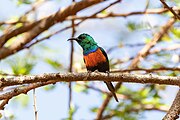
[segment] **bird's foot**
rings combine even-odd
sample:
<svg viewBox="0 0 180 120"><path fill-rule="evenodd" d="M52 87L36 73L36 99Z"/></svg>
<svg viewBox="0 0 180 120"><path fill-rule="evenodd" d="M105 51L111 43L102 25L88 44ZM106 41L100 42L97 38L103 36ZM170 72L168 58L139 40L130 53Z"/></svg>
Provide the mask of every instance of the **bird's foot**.
<svg viewBox="0 0 180 120"><path fill-rule="evenodd" d="M88 80L88 78L92 72L90 71L88 71L86 77L82 80L85 81L83 80Z"/></svg>
<svg viewBox="0 0 180 120"><path fill-rule="evenodd" d="M93 72L99 74L101 73L97 70L96 70Z"/></svg>
<svg viewBox="0 0 180 120"><path fill-rule="evenodd" d="M109 78L109 76L110 72L108 71L106 71L106 72Z"/></svg>

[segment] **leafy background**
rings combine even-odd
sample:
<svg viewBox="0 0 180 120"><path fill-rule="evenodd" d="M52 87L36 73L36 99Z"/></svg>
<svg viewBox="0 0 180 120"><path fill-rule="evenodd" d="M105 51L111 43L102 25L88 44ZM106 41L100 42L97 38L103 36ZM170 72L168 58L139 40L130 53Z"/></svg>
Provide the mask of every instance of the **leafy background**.
<svg viewBox="0 0 180 120"><path fill-rule="evenodd" d="M92 19L88 20L76 28L76 32L75 36L77 36L81 33L87 33L93 36L100 46L104 47L108 53L112 70L119 69L127 69L131 59L142 49L144 44L148 43L152 38L154 33L158 32L160 27L166 23L172 15L169 11L168 13L159 15L138 15L126 17L119 17L103 19ZM40 120L47 120L72 119L72 116L75 120L84 119L91 119L95 118L97 110L105 98L105 95L91 89L87 89L84 85L94 86L105 91L107 90L105 85L101 82L78 82L73 84L73 99L71 111L68 111L68 83L59 83L39 88L36 91L38 115ZM18 53L0 61L0 69L1 73L5 73L19 75L37 74L44 73L60 72L64 73L68 71L69 67L70 43L65 40L71 37L71 31L70 29L63 32L56 34L50 38ZM127 96L128 98L124 99L120 99L120 103L117 103L112 99L106 110L105 114L113 114L117 116L113 119L132 120L150 120L154 119L159 120L165 115L165 112L145 110L140 107L147 105L153 105L157 107L166 107L171 104L176 94L178 87L158 85L147 85L124 83L117 93ZM3 112L1 110L2 119L19 120L30 120L34 118L32 90L26 95L20 95L12 99ZM0 0L0 10L0 21L15 21L27 11L30 9L32 4L39 0ZM166 51L161 51L156 54L152 54L140 62L139 67L144 68L175 67L180 66L179 60L180 50ZM39 7L27 17L23 17L24 20L34 21L49 15L71 4L71 0L48 0ZM135 11L144 11L147 0L132 0L130 1L123 1L104 11L100 14L108 14L109 12L124 13ZM164 48L171 45L180 43L180 23L178 21L171 29L153 49ZM73 68L73 72L80 72L85 71L85 68L82 57L82 50L75 42L75 52ZM57 24L42 34L37 39L48 35L71 24L70 20ZM98 6L94 6L78 13L79 16L90 14L95 12L113 1L111 0ZM158 1L154 0L150 0L148 8L161 8L162 4ZM178 76L180 72L174 71L168 71L166 72L159 72L153 73L160 75ZM177 0L168 0L168 4L172 6L180 6L180 2ZM24 35L20 35L13 38L6 43L6 46L11 45L13 41L20 39ZM0 36L7 27L7 26L3 24L0 28ZM17 28L23 25L20 23L15 25Z"/></svg>

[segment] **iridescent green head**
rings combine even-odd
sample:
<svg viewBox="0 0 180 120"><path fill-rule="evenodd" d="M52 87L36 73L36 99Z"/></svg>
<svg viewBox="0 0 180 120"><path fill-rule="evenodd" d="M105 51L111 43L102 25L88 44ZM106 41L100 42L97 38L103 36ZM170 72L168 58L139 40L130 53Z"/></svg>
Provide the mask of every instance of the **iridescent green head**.
<svg viewBox="0 0 180 120"><path fill-rule="evenodd" d="M76 40L78 43L83 49L83 53L84 55L88 54L97 50L98 46L97 44L91 36L87 34L83 33L84 34L80 34L77 38L71 38L67 40Z"/></svg>

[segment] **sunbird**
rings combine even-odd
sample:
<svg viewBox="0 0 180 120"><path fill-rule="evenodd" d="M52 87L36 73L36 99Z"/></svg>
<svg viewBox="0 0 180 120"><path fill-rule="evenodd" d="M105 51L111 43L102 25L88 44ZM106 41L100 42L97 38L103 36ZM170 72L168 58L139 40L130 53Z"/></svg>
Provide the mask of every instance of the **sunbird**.
<svg viewBox="0 0 180 120"><path fill-rule="evenodd" d="M93 71L98 70L100 72L104 72L109 74L109 62L108 57L104 49L103 48L98 46L98 45L90 35L83 33L84 34L80 34L77 38L71 38L67 40L73 40L77 41L77 43L81 46L83 50L83 54L84 62L86 66L88 72L95 72ZM112 83L110 82L104 81L108 88L111 92L117 102L118 102L118 101L117 97L115 93L115 89Z"/></svg>

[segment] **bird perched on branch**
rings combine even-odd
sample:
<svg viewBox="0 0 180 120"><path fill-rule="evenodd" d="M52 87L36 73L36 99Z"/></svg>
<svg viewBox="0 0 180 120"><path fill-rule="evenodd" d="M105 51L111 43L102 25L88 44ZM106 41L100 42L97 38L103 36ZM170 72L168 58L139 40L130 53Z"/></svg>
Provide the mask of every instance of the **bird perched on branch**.
<svg viewBox="0 0 180 120"><path fill-rule="evenodd" d="M84 33L80 35L76 38L71 38L67 40L73 40L77 41L80 46L82 47L83 51L83 56L86 67L89 72L95 72L93 71L98 70L100 72L105 72L109 74L109 62L108 57L106 53L102 47L99 47L92 37L89 35ZM108 88L111 92L117 102L118 102L118 101L117 97L115 93L115 89L112 83L110 82L104 81L106 84Z"/></svg>

